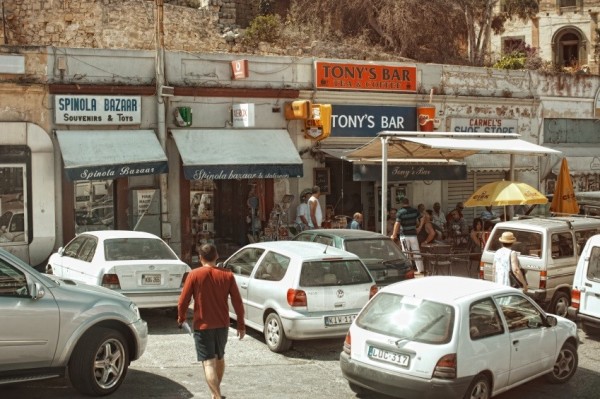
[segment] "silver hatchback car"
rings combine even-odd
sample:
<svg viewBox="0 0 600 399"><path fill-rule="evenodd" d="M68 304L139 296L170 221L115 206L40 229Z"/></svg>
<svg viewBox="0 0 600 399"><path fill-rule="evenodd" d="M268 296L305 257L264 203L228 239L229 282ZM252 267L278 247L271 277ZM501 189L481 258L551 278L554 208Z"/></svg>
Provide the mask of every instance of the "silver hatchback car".
<svg viewBox="0 0 600 399"><path fill-rule="evenodd" d="M354 254L326 245L306 242L278 241L252 244L247 245L234 254L225 262L224 267L233 271L244 303L246 325L264 333L266 344L273 352L283 352L290 348L293 340L302 340L322 338L344 337L351 323L362 308L377 291L375 282L363 262ZM230 302L230 316L235 319L235 314Z"/></svg>
<svg viewBox="0 0 600 399"><path fill-rule="evenodd" d="M141 319L138 308L131 300L120 294L102 287L87 285L42 274L4 250L0 249L0 313L3 321L0 325L0 384L38 380L68 375L72 385L81 393L92 396L104 396L116 391L125 378L130 362L139 358L145 351L148 334L147 323Z"/></svg>

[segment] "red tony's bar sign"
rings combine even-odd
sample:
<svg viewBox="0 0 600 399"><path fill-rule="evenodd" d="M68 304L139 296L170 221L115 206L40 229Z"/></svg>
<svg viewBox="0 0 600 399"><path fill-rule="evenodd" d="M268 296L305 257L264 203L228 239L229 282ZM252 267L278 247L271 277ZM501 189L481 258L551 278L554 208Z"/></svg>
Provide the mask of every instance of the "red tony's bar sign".
<svg viewBox="0 0 600 399"><path fill-rule="evenodd" d="M319 62L315 61L316 75L316 82L315 84L317 89L335 89L361 91L410 92L416 92L417 85L416 78L416 67L408 66L395 66L364 64Z"/></svg>

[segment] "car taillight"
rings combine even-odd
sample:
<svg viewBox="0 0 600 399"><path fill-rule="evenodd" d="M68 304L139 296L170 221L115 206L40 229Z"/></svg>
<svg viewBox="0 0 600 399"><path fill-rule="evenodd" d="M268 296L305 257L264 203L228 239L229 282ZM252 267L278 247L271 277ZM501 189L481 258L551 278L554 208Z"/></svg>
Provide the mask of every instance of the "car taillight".
<svg viewBox="0 0 600 399"><path fill-rule="evenodd" d="M405 279L413 279L414 277L414 270L410 270L404 275Z"/></svg>
<svg viewBox="0 0 600 399"><path fill-rule="evenodd" d="M540 272L539 288L542 289L546 289L547 283L547 272L548 271L544 270Z"/></svg>
<svg viewBox="0 0 600 399"><path fill-rule="evenodd" d="M580 307L580 303L581 293L579 290L573 289L571 292L571 306L576 309L579 309Z"/></svg>
<svg viewBox="0 0 600 399"><path fill-rule="evenodd" d="M378 287L376 285L372 285L374 286L371 286L370 290L369 299L370 299L376 294L377 294L378 291Z"/></svg>
<svg viewBox="0 0 600 399"><path fill-rule="evenodd" d="M305 307L307 306L307 298L306 293L302 290L288 289L287 294L287 301L290 306Z"/></svg>
<svg viewBox="0 0 600 399"><path fill-rule="evenodd" d="M457 362L456 353L446 355L439 359L436 365L433 373L433 377L447 379L452 379L456 378Z"/></svg>
<svg viewBox="0 0 600 399"><path fill-rule="evenodd" d="M343 352L349 355L351 354L351 337L350 332L348 332L345 339L343 346Z"/></svg>
<svg viewBox="0 0 600 399"><path fill-rule="evenodd" d="M115 274L105 274L103 276L101 285L104 287L111 289L120 289L120 284L118 276Z"/></svg>
<svg viewBox="0 0 600 399"><path fill-rule="evenodd" d="M479 273L479 279L484 279L484 262L480 262Z"/></svg>
<svg viewBox="0 0 600 399"><path fill-rule="evenodd" d="M180 286L182 289L187 278L189 273L187 272L185 273L184 274L181 282L181 286Z"/></svg>

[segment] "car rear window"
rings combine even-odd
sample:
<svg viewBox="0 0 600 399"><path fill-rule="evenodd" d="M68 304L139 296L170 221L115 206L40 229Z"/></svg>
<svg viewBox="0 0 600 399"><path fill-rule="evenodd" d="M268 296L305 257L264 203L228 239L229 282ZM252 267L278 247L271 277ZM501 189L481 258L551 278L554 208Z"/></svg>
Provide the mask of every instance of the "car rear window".
<svg viewBox="0 0 600 399"><path fill-rule="evenodd" d="M105 258L107 261L130 260L150 260L155 259L174 260L178 259L174 252L162 240L149 238L120 238L116 239L108 239L104 241L104 246Z"/></svg>
<svg viewBox="0 0 600 399"><path fill-rule="evenodd" d="M451 341L455 315L454 308L449 305L426 300L414 297L381 292L372 299L365 307L356 320L356 325L364 329L393 337L401 341L413 341L434 344L443 344Z"/></svg>
<svg viewBox="0 0 600 399"><path fill-rule="evenodd" d="M541 257L542 253L542 233L531 231L523 231L512 229L499 228L494 231L492 235L488 240L489 244L487 249L494 252L502 247L502 243L498 240L504 232L509 231L513 233L517 240L512 246L513 251L520 252L520 255L536 257Z"/></svg>
<svg viewBox="0 0 600 399"><path fill-rule="evenodd" d="M406 260L406 256L401 251L398 245L394 243L391 239L383 238L379 239L361 240L345 240L345 250L358 256L362 259L376 259L384 262L391 260Z"/></svg>
<svg viewBox="0 0 600 399"><path fill-rule="evenodd" d="M373 281L371 276L361 261L357 260L345 260L325 261L327 260L318 261L304 262L302 266L300 278L300 286L307 287L330 286L360 284L371 283Z"/></svg>

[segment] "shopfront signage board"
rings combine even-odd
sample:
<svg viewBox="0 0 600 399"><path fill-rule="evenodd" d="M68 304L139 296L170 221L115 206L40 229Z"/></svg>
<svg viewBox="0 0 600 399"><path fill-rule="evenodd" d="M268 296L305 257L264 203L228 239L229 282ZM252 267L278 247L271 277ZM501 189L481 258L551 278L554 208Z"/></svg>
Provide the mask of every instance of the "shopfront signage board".
<svg viewBox="0 0 600 399"><path fill-rule="evenodd" d="M518 133L518 121L515 119L491 118L450 118L450 132L455 132L462 133L466 132L471 133Z"/></svg>
<svg viewBox="0 0 600 399"><path fill-rule="evenodd" d="M384 130L403 131L417 131L416 111L416 107L379 106L357 105L332 105L331 129L331 133L330 137L374 137L380 132Z"/></svg>
<svg viewBox="0 0 600 399"><path fill-rule="evenodd" d="M55 95L55 123L61 125L139 125L141 122L141 96L104 96L82 95Z"/></svg>
<svg viewBox="0 0 600 399"><path fill-rule="evenodd" d="M242 104L232 104L232 118L233 122L232 124L234 128L255 127L255 107L253 103L246 103Z"/></svg>
<svg viewBox="0 0 600 399"><path fill-rule="evenodd" d="M467 180L467 166L463 164L459 165L448 165L404 164L388 164L388 177L389 181L418 181L422 180L426 181L437 180ZM353 181L381 181L381 165L377 165L353 164Z"/></svg>
<svg viewBox="0 0 600 399"><path fill-rule="evenodd" d="M416 93L417 87L417 75L416 66L398 66L370 64L346 63L338 63L315 61L316 77L315 87L318 89L328 89L362 91L403 92Z"/></svg>

